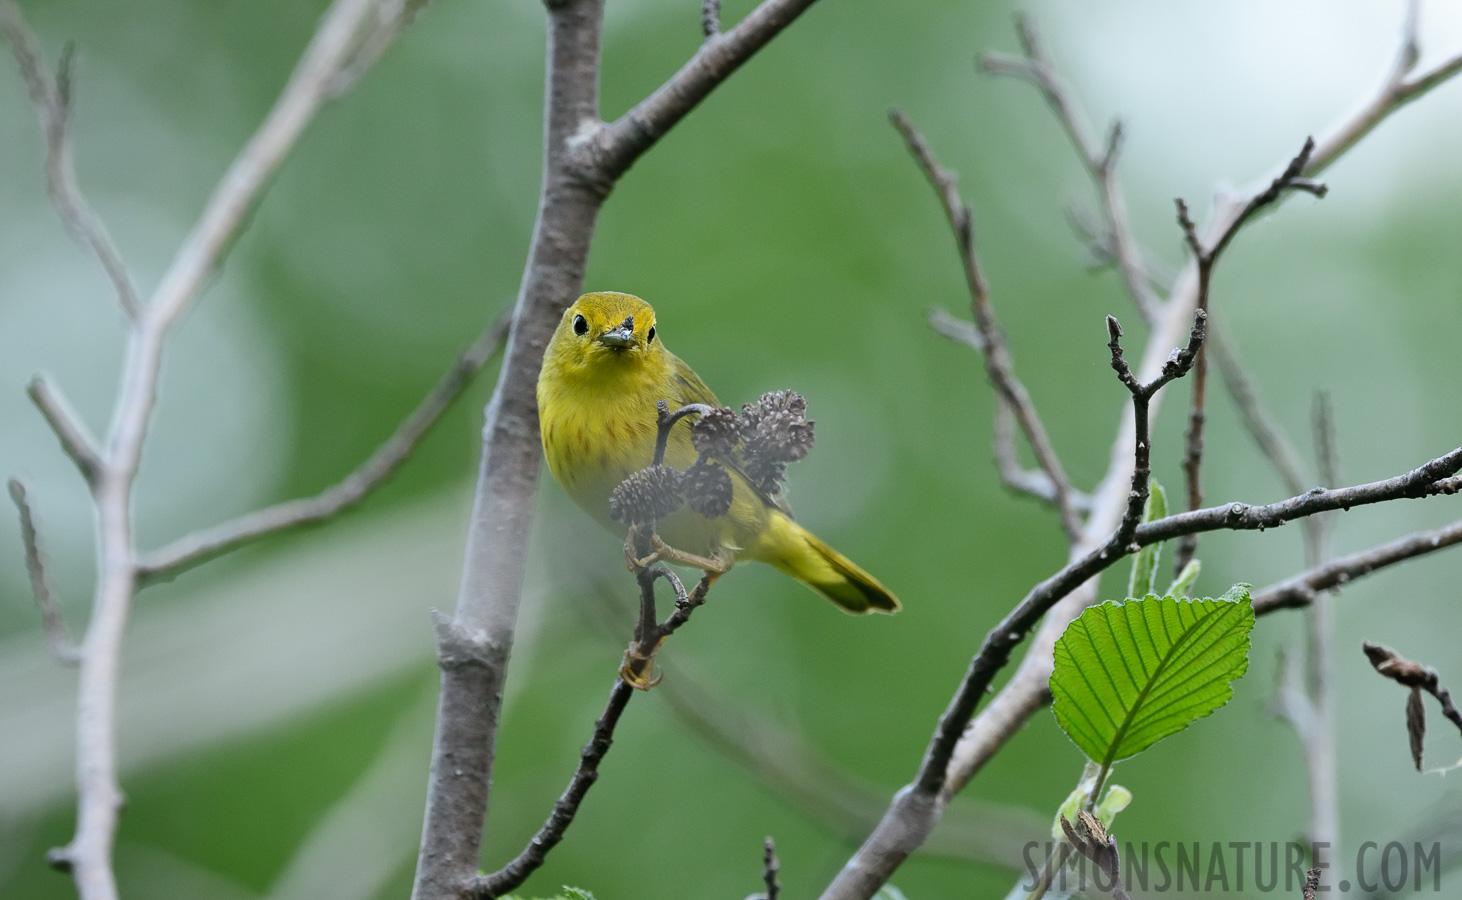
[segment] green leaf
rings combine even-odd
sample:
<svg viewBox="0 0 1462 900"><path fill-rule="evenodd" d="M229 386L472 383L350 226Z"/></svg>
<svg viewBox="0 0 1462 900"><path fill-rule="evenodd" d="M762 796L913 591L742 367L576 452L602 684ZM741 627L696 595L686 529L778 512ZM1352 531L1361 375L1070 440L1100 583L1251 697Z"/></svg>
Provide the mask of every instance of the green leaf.
<svg viewBox="0 0 1462 900"><path fill-rule="evenodd" d="M1161 542L1142 547L1134 559L1129 581L1127 597L1143 597L1156 591L1155 578L1161 556ZM1165 491L1154 477L1149 483L1149 495L1146 502L1143 521L1148 522L1163 518L1167 515Z"/></svg>
<svg viewBox="0 0 1462 900"><path fill-rule="evenodd" d="M1112 763L1132 756L1223 706L1232 695L1231 682L1244 675L1254 618L1246 585L1237 585L1221 598L1194 600L1152 597L1091 607L1070 624L1054 648L1054 670L1050 680L1054 713L1062 729L1090 758L1108 770Z"/></svg>
<svg viewBox="0 0 1462 900"><path fill-rule="evenodd" d="M1197 559L1191 559L1168 588L1167 595L1180 598L1188 596L1201 571L1201 562Z"/></svg>
<svg viewBox="0 0 1462 900"><path fill-rule="evenodd" d="M906 896L896 887L891 884L885 884L874 896L873 900L907 900Z"/></svg>

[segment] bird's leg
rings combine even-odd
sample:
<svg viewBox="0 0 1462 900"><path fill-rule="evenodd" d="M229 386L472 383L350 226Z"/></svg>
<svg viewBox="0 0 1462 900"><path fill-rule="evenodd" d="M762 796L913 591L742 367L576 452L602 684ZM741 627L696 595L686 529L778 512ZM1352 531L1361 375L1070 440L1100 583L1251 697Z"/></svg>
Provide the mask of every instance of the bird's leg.
<svg viewBox="0 0 1462 900"><path fill-rule="evenodd" d="M734 555L723 548L719 549L710 558L674 548L667 544L656 534L650 534L651 553L644 557L638 557L636 550L637 528L631 525L625 544L625 554L627 567L632 573L639 574L658 562L666 562L699 568L713 576L713 580L729 571L734 561Z"/></svg>

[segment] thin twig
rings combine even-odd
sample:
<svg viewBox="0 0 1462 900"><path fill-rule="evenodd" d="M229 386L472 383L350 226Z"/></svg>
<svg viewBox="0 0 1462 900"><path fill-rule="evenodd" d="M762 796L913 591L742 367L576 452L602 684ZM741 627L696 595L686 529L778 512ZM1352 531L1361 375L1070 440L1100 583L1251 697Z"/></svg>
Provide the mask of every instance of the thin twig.
<svg viewBox="0 0 1462 900"><path fill-rule="evenodd" d="M1054 506L1057 502L1056 484L1045 471L1038 469L1026 469L1019 462L1015 442L1015 414L1003 395L997 390L992 443L997 470L1006 486L1015 492L1032 496ZM934 307L927 310L928 323L934 331L983 354L985 345L978 329L972 322L956 318L942 308ZM1068 486L1068 500L1077 513L1084 513L1091 508L1091 496Z"/></svg>
<svg viewBox="0 0 1462 900"><path fill-rule="evenodd" d="M1345 585L1356 579L1396 564L1462 543L1462 519L1441 528L1414 533L1391 542L1346 556L1338 557L1253 593L1250 600L1257 616L1281 609L1308 607L1322 591Z"/></svg>
<svg viewBox="0 0 1462 900"><path fill-rule="evenodd" d="M72 76L74 57L69 46L63 52L54 77L47 69L37 40L28 27L17 5L12 2L0 3L0 28L18 63L32 102L38 112L45 141L45 164L48 192L63 223L76 239L94 255L110 282L125 314L134 321L141 313L141 301L123 260L104 224L88 203L79 186L74 167L70 129L74 83Z"/></svg>
<svg viewBox="0 0 1462 900"><path fill-rule="evenodd" d="M178 539L137 559L138 578L148 581L170 578L185 570L274 533L324 521L362 502L406 461L429 431L505 341L509 319L503 314L473 344L457 357L450 369L388 439L369 458L339 482L313 496L279 503Z"/></svg>
<svg viewBox="0 0 1462 900"><path fill-rule="evenodd" d="M267 186L309 122L331 96L331 80L352 57L365 24L375 10L375 0L337 0L326 13L274 107L215 188L194 228L182 243L146 306L134 304L126 356L109 432L101 449L93 449L73 416L67 417L44 381L33 382L32 393L89 481L97 510L98 576L91 616L81 648L77 693L77 824L72 842L50 854L55 864L70 870L82 900L116 900L117 890L111 859L122 796L117 780L116 711L122 644L138 582L132 523L132 491L155 404L163 350L173 327L204 287ZM44 89L36 98L43 117L65 107L65 80L56 84L57 97L49 99ZM20 19L7 7L8 33Z"/></svg>
<svg viewBox="0 0 1462 900"><path fill-rule="evenodd" d="M975 247L972 212L959 194L955 176L938 162L922 135L902 112L896 109L890 112L891 120L940 199L956 240L971 300L972 313L987 374L1000 399L1014 414L1041 468L1051 483L1054 504L1068 539L1074 542L1081 529L1081 519L1072 500L1072 488L1026 388L1015 374L1003 333L994 315L988 287Z"/></svg>
<svg viewBox="0 0 1462 900"><path fill-rule="evenodd" d="M60 441L63 450L73 461L89 486L94 488L104 467L104 463L96 440L91 434L80 417L55 384L44 375L35 375L27 385L27 393L42 414Z"/></svg>
<svg viewBox="0 0 1462 900"><path fill-rule="evenodd" d="M1247 222L1261 210L1278 202L1287 191L1301 190L1323 198L1327 191L1326 186L1303 177L1315 149L1314 138L1307 138L1301 150L1266 189L1253 195L1209 246L1200 238L1183 199L1176 200L1178 221L1196 262L1198 278L1197 307L1205 312L1209 310L1212 273L1222 253ZM1202 504L1201 469L1204 446L1207 370L1206 353L1200 353L1195 366L1183 465L1188 509L1198 509ZM1179 573L1192 559L1197 547L1196 534L1179 541L1175 554L1174 571Z"/></svg>
<svg viewBox="0 0 1462 900"><path fill-rule="evenodd" d="M1056 69L1032 20L1024 15L1017 15L1016 28L1024 53L1023 58L995 53L980 54L980 68L988 74L1015 78L1031 84L1039 90L1067 134L1079 157L1098 188L1108 225L1107 234L1111 258L1116 263L1134 303L1144 320L1150 322L1155 318L1160 302L1150 286L1147 272L1131 234L1124 199L1116 178L1116 166L1123 135L1121 121L1113 121L1104 144L1098 143L1068 84Z"/></svg>
<svg viewBox="0 0 1462 900"><path fill-rule="evenodd" d="M572 822L584 797L599 775L599 765L612 744L614 732L622 713L635 691L622 677L614 682L605 709L595 724L591 739L581 750L579 764L569 785L556 802L548 819L520 854L498 871L478 877L470 892L470 896L482 900L500 897L524 882L545 860L547 855L562 839L567 828Z"/></svg>
<svg viewBox="0 0 1462 900"><path fill-rule="evenodd" d="M780 892L780 886L778 879L780 864L775 851L774 840L769 835L764 842L763 867L763 880L765 887L764 900L777 900Z"/></svg>
<svg viewBox="0 0 1462 900"><path fill-rule="evenodd" d="M494 900L519 886L544 863L549 852L560 843L586 795L599 776L599 766L610 748L620 716L636 689L655 683L652 671L655 653L663 642L689 619L694 610L704 603L711 581L709 572L688 595L675 575L663 567L653 566L637 575L641 598L641 621L637 623L635 640L626 656L626 669L632 660L642 661L643 667L621 674L614 683L605 709L596 723L590 742L583 747L578 765L569 785L556 803L545 823L516 857L496 872L475 877L467 894L475 900ZM663 622L656 625L654 618L654 581L663 577L677 594L676 610ZM643 617L647 609L651 617L647 623Z"/></svg>
<svg viewBox="0 0 1462 900"><path fill-rule="evenodd" d="M1424 690L1436 698L1441 706L1444 716L1462 731L1462 714L1455 705L1447 688L1441 684L1436 670L1429 666L1403 658L1393 650L1383 645L1367 641L1362 643L1365 654L1378 673L1406 687Z"/></svg>
<svg viewBox="0 0 1462 900"><path fill-rule="evenodd" d="M1374 97L1353 117L1340 125L1317 148L1311 160L1307 175L1319 174L1368 134L1392 113L1417 99L1462 71L1462 54L1455 55L1426 72L1409 79L1420 59L1419 18L1420 0L1407 0L1402 36L1394 63Z"/></svg>
<svg viewBox="0 0 1462 900"><path fill-rule="evenodd" d="M701 12L701 26L705 39L711 39L721 34L721 0L703 0Z"/></svg>
<svg viewBox="0 0 1462 900"><path fill-rule="evenodd" d="M585 173L606 189L641 155L759 50L784 30L817 0L764 0L736 25L713 40L705 40L695 54L669 79L646 98L618 119L599 128L583 146ZM557 0L549 0L550 9Z"/></svg>
<svg viewBox="0 0 1462 900"><path fill-rule="evenodd" d="M28 495L27 485L18 478L10 478L9 483L10 496L18 508L27 569L35 601L41 615L43 628L52 652L61 663L72 667L79 662L80 653L67 628L56 602Z"/></svg>

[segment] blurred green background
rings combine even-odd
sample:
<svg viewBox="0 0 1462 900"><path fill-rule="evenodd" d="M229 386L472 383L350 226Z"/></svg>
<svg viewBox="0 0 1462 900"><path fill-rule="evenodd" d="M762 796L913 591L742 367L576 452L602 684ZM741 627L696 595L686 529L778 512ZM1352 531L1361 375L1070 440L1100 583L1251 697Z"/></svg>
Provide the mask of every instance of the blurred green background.
<svg viewBox="0 0 1462 900"><path fill-rule="evenodd" d="M656 305L665 341L732 404L784 387L807 395L820 442L790 479L800 519L884 580L906 603L896 618L852 619L764 567L739 567L664 654L671 673L807 741L886 795L912 775L934 722L986 630L1065 555L1052 515L1002 490L989 462L991 396L977 358L929 332L926 307L968 308L954 247L935 201L885 117L898 104L921 126L976 208L981 249L1018 366L1076 483L1088 488L1104 469L1124 393L1108 371L1102 316L1121 316L1136 347L1142 331L1112 272L1092 273L1064 213L1093 199L1066 141L1031 88L976 75L976 51L1014 48L1010 3L824 0L712 97L626 175L600 218L587 286L638 293ZM515 292L532 224L539 171L544 16L537 2L437 0L357 89L314 123L171 348L137 499L143 547L271 501L320 490L364 459ZM324 528L271 540L144 592L129 637L120 726L126 810L116 856L126 897L405 897L414 865L436 693L429 609L452 607L490 367L397 477L361 509ZM1452 83L1401 114L1328 173L1329 199L1298 197L1242 235L1221 267L1213 300L1280 418L1306 450L1312 392L1333 393L1346 481L1384 478L1458 445L1457 341L1462 329L1461 86ZM1171 197L1206 208L1214 186L1262 177L1367 96L1394 54L1402 4L1323 0L1075 4L1044 0L1029 5L1094 119L1123 115L1130 135L1121 170L1138 235L1172 267L1182 260ZM154 284L216 179L274 99L324 3L143 1L121 5L53 0L23 4L51 59L68 40L79 48L76 168L145 289ZM695 734L655 691L634 701L584 812L528 891L580 884L601 897L743 896L759 888L761 839L775 836L791 897L820 890L855 846ZM94 263L69 241L45 199L38 128L13 65L0 68L0 472L30 478L67 618L83 627L93 573L88 498L22 390L32 372L50 371L96 431L104 429L122 349L119 314ZM632 623L619 545L543 484L482 865L493 869L522 847L564 785L603 702ZM1302 833L1307 815L1302 763L1291 731L1269 715L1278 652L1302 634L1296 614L1261 621L1249 671L1229 708L1118 769L1137 799L1116 828L1122 841L1285 841ZM1357 643L1382 640L1462 685L1454 609L1462 557L1443 554L1357 583L1339 601L1338 707L1345 844L1397 838L1428 811L1458 806L1445 782L1412 773L1402 730L1402 692L1368 672ZM48 660L25 579L16 522L0 514L0 897L71 897L41 855L70 836L72 674ZM700 39L694 2L610 0L604 41L603 112L616 116L675 70ZM1079 776L1081 755L1042 712L970 786L968 797L1007 808L996 821L1045 821ZM1203 593L1283 578L1302 562L1299 529L1205 538ZM1267 501L1283 494L1220 390L1212 407L1208 497ZM894 878L909 898L1003 896L1015 876L1000 866L921 855ZM1352 511L1337 524L1338 553L1457 517L1458 503L1445 499ZM1423 18L1428 61L1462 46L1462 12L1433 2ZM1157 427L1156 474L1176 486L1180 421L1169 403ZM1449 761L1457 738L1435 728L1431 759ZM1113 570L1101 596L1120 592L1126 570ZM728 1L728 23L752 6Z"/></svg>

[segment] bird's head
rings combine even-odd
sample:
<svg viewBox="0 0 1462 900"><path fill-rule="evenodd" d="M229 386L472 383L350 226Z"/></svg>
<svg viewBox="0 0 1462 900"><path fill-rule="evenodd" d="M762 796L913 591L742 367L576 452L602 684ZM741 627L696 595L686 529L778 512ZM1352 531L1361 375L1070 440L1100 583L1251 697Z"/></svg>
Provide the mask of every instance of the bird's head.
<svg viewBox="0 0 1462 900"><path fill-rule="evenodd" d="M664 352L656 334L656 320L653 308L637 296L615 292L592 292L582 296L566 310L547 350L545 364L559 367L563 374L576 374L608 377L612 372L634 370L646 364L657 364L663 362Z"/></svg>

